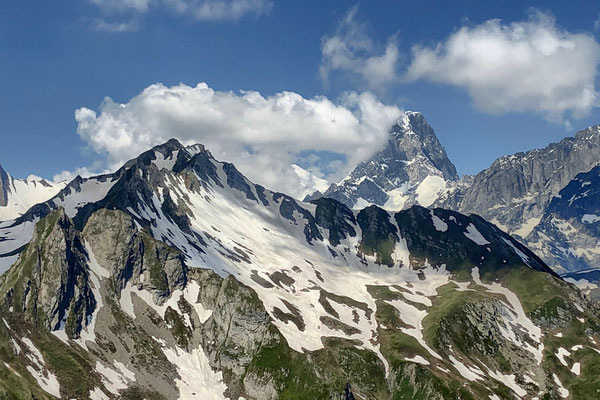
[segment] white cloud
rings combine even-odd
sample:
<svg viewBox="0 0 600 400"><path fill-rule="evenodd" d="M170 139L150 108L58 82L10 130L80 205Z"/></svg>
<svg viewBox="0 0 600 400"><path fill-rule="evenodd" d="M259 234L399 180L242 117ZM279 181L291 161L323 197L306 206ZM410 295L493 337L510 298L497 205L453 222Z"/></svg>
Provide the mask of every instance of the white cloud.
<svg viewBox="0 0 600 400"><path fill-rule="evenodd" d="M150 0L89 0L94 4L103 9L109 11L132 11L143 12L148 10L150 2Z"/></svg>
<svg viewBox="0 0 600 400"><path fill-rule="evenodd" d="M365 26L356 21L357 6L352 8L339 23L334 36L326 36L322 38L322 60L320 68L321 77L324 81L328 80L332 72L336 71L361 78L370 88L378 90L398 80L397 67L399 56L399 51L393 39L389 39L384 49L379 49L367 35Z"/></svg>
<svg viewBox="0 0 600 400"><path fill-rule="evenodd" d="M92 29L100 31L113 32L128 32L137 30L138 24L136 20L122 21L109 21L102 19L96 19L92 21L91 26Z"/></svg>
<svg viewBox="0 0 600 400"><path fill-rule="evenodd" d="M559 27L552 16L535 11L528 20L506 24L495 18L475 27L462 27L443 42L434 47L413 47L413 57L405 77L411 81L420 79L462 87L468 92L477 108L483 111L495 114L510 112L536 112L555 122L561 121L567 112L579 118L598 105L598 94L595 87L595 81L600 60L600 45L591 34L571 33Z"/></svg>
<svg viewBox="0 0 600 400"><path fill-rule="evenodd" d="M346 174L350 168L382 146L386 139L389 128L401 112L399 108L382 104L372 93L346 93L337 103L321 96L307 99L293 92L282 92L266 97L255 91L229 92L215 91L203 82L194 87L181 84L170 88L160 84L152 85L124 104L115 103L109 98L105 99L97 112L86 107L76 110L77 132L92 150L106 157L108 169L116 169L126 161L153 146L174 137L185 143L204 143L218 159L232 162L252 180L272 189L298 196L302 193L302 181L291 165L302 160L305 169L317 171L320 163L335 165L339 169L331 179L336 180ZM312 152L332 152L343 156L345 163L330 163L330 159L305 155Z"/></svg>
<svg viewBox="0 0 600 400"><path fill-rule="evenodd" d="M69 182L73 180L78 175L84 178L109 172L107 170L101 171L92 168L84 167L75 169L74 171L64 170L59 173L54 175L52 179L55 182L60 182L65 181Z"/></svg>
<svg viewBox="0 0 600 400"><path fill-rule="evenodd" d="M271 11L273 3L269 0L163 0L165 4L180 14L185 15L190 15L199 20L237 20L246 15L253 15L257 17L267 14Z"/></svg>
<svg viewBox="0 0 600 400"><path fill-rule="evenodd" d="M180 15L189 16L199 20L237 20L248 15L258 17L267 14L271 11L273 4L271 0L90 0L106 12L145 12L152 8L162 8L170 10L175 13Z"/></svg>
<svg viewBox="0 0 600 400"><path fill-rule="evenodd" d="M594 29L596 30L600 30L600 14L599 14L597 19L595 20L594 25Z"/></svg>

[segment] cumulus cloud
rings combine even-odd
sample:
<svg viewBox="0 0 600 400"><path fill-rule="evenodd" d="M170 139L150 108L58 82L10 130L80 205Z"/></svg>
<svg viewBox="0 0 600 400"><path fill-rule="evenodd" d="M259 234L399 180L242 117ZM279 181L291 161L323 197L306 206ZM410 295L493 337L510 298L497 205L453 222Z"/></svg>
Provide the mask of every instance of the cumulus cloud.
<svg viewBox="0 0 600 400"><path fill-rule="evenodd" d="M398 107L383 104L371 93L347 93L335 102L322 96L307 99L296 93L285 91L266 97L255 91L227 92L214 90L203 82L194 87L182 84L170 87L159 84L151 85L126 103L120 105L107 97L96 111L84 107L76 110L77 132L92 150L106 158L106 166L112 170L151 147L174 137L186 144L204 143L218 159L232 162L250 179L272 189L298 196L302 193L302 182L307 177L300 177L291 164L298 163L310 171L320 171L322 167L336 166L336 171L327 177L335 181L351 168L383 145L390 127L401 111Z"/></svg>
<svg viewBox="0 0 600 400"><path fill-rule="evenodd" d="M559 122L569 113L576 117L582 117L598 104L598 94L595 87L595 81L600 60L600 45L591 34L571 33L559 27L551 15L533 11L528 20L505 24L495 18L475 27L462 27L436 46L432 47L414 46L413 57L405 77L411 82L420 79L462 87L468 92L477 108L485 112L496 114L511 112L536 112L553 121Z"/></svg>
<svg viewBox="0 0 600 400"><path fill-rule="evenodd" d="M326 82L334 71L358 77L364 81L370 88L378 90L398 80L397 67L399 56L399 51L392 37L384 48L380 48L368 37L365 26L356 20L357 7L352 7L339 23L335 32L332 36L326 36L322 38L322 60L320 68L320 76Z"/></svg>
<svg viewBox="0 0 600 400"><path fill-rule="evenodd" d="M267 14L271 11L273 4L271 0L90 0L106 12L145 12L152 8L161 8L169 10L179 15L190 16L199 20L237 20L248 15L258 17Z"/></svg>

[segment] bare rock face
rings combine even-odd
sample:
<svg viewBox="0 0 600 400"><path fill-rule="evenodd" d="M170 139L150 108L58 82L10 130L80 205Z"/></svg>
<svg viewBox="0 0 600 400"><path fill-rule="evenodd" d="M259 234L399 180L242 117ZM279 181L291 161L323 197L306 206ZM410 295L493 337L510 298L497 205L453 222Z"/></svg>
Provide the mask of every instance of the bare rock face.
<svg viewBox="0 0 600 400"><path fill-rule="evenodd" d="M76 337L95 308L96 302L91 290L87 265L87 255L79 233L74 227L73 223L66 215L63 209L58 209L37 224L31 241L13 268L4 276L1 288L6 306L19 310L25 314L31 321L50 330L65 326L67 334Z"/></svg>
<svg viewBox="0 0 600 400"><path fill-rule="evenodd" d="M385 205L392 196L405 196L401 204L393 199L394 205L402 209L419 202L415 190L429 177L437 177L440 182L457 180L458 176L455 168L448 158L444 149L438 140L434 131L420 112L406 112L398 120L390 130L388 141L385 147L370 158L360 163L347 178L338 184L334 184L321 196L333 198L351 207L362 204L359 200L381 206ZM308 200L316 198L313 194Z"/></svg>
<svg viewBox="0 0 600 400"><path fill-rule="evenodd" d="M589 171L591 167L600 162L600 126L593 126L579 132L573 137L568 137L557 143L553 143L544 148L499 158L488 168L475 176L471 185L460 191L463 193L438 205L468 213L475 213L499 225L511 233L516 233L523 237L527 236L535 224L543 215L552 198L572 180L579 173Z"/></svg>
<svg viewBox="0 0 600 400"><path fill-rule="evenodd" d="M211 316L198 330L193 332L194 342L201 346L208 357L211 367L222 371L228 384L228 394L234 398L243 395L253 398L277 398L276 390L270 380L260 379L252 373L251 363L261 347L275 343L283 344L284 340L271 324L271 319L255 292L251 289L241 284L232 275L223 279L210 270L195 269L190 271L190 279L200 286L198 300L207 309L213 310Z"/></svg>
<svg viewBox="0 0 600 400"><path fill-rule="evenodd" d="M0 207L5 207L8 203L8 193L9 177L7 173L2 167L0 164Z"/></svg>
<svg viewBox="0 0 600 400"><path fill-rule="evenodd" d="M110 272L114 282L115 290L118 294L129 283L135 286L141 286L153 293L154 301L160 305L177 289L182 289L185 285L187 277L187 268L180 253L165 244L138 230L131 216L120 211L105 209L101 209L90 216L83 231L85 237L99 263L110 267Z"/></svg>
<svg viewBox="0 0 600 400"><path fill-rule="evenodd" d="M547 263L558 271L565 272L572 272L588 270L600 267L600 252L597 247L600 242L600 164L588 172L579 174L552 199L540 222L526 239L527 244L544 258Z"/></svg>

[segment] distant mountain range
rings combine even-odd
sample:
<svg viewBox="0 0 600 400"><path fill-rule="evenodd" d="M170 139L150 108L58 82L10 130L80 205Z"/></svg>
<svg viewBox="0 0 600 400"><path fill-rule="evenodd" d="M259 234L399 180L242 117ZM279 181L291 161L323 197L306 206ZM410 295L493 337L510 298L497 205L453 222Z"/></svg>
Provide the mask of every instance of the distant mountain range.
<svg viewBox="0 0 600 400"><path fill-rule="evenodd" d="M52 182L39 177L31 176L26 179L16 179L9 175L0 164L0 221L13 219L25 212L32 206L38 203L45 201L59 192L69 182Z"/></svg>
<svg viewBox="0 0 600 400"><path fill-rule="evenodd" d="M143 153L113 173L83 179L79 177L0 226L0 398L73 399L339 399L351 390L355 399L477 399L550 398L592 399L600 390L600 303L592 298L594 284L573 274L562 279L543 259L556 260L564 270L578 269L597 260L591 240L597 233L598 168L569 177L547 171L547 179L564 179L568 182L550 196L556 185L522 177L539 169L545 155L535 162L525 155L518 158L533 168L526 169L517 162L494 163L507 182L527 181L520 190L500 188L496 199L486 201L501 210L494 225L487 216L434 206L441 203L482 207L484 189L498 182L490 172L461 180L422 114L406 112L391 129L389 146L358 166L348 178L326 190L327 196L304 202L252 183L230 163L217 160L203 145L185 146L173 139ZM598 128L591 128L568 140L561 161L577 163L595 150ZM522 237L510 235L532 217L541 218L526 239L543 239L533 252ZM569 232L568 223L580 232L566 252L547 244ZM522 215L520 222L507 205L509 195L528 199L516 203ZM541 213L523 204L548 200ZM588 267L585 277L594 278Z"/></svg>
<svg viewBox="0 0 600 400"><path fill-rule="evenodd" d="M560 193L564 190L573 191L583 177L577 174L589 174L590 188L597 188L598 180L594 179L600 159L600 126L590 127L547 147L499 158L488 168L473 176L458 177L454 167L432 129L420 112L405 112L390 130L387 146L358 165L350 175L337 184L332 184L327 191L307 196L305 200L326 197L334 198L352 208L360 208L370 204L375 204L390 210L401 210L416 204L428 207L435 206L479 215L494 223L503 230L518 237L526 244L539 251L540 256L559 273L600 267L598 259L600 236L592 217L585 223L580 220L570 230L566 228L565 221L557 222L558 209L562 208L562 214L575 212ZM597 207L600 203L596 191L583 188L588 192L582 205L577 208L580 219L584 214L597 215Z"/></svg>

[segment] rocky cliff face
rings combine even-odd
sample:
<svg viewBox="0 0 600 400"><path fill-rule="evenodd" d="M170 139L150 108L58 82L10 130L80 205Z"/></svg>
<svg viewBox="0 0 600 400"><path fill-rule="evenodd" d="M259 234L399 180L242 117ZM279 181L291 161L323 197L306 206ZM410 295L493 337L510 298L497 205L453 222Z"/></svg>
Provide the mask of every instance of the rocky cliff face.
<svg viewBox="0 0 600 400"><path fill-rule="evenodd" d="M600 164L588 172L579 174L552 199L539 223L530 235L525 238L526 242L556 270L564 273L598 268L600 264L600 249L598 245L600 241Z"/></svg>
<svg viewBox="0 0 600 400"><path fill-rule="evenodd" d="M80 235L75 229L70 219L64 214L64 210L57 210L37 225L29 244L9 273L2 276L2 293L4 293L4 306L22 313L33 323L49 330L64 329L73 336L77 336L91 314L96 304L89 282L89 273L86 267L86 252L83 246Z"/></svg>
<svg viewBox="0 0 600 400"><path fill-rule="evenodd" d="M543 148L499 158L488 168L475 176L472 184L461 190L461 194L452 199L438 202L437 205L470 213L476 213L496 223L508 232L516 234L523 238L527 236L542 217L551 200L555 196L579 173L588 171L594 165L600 162L600 126L594 126L578 132L574 137L569 137Z"/></svg>
<svg viewBox="0 0 600 400"><path fill-rule="evenodd" d="M8 203L8 193L9 177L5 170L3 169L1 165L0 166L0 207L5 207Z"/></svg>
<svg viewBox="0 0 600 400"><path fill-rule="evenodd" d="M89 178L46 205L50 212L20 219L9 229L22 231L33 222L29 244L0 281L0 293L5 300L0 307L0 392L9 398L172 398L259 399L300 398L339 399L349 381L356 399L420 398L451 399L558 397L584 398L599 389L594 370L600 359L599 307L575 287L559 279L536 255L503 231L478 216L416 206L394 213L375 206L356 211L330 198L303 203L250 182L233 165L217 161L201 146L188 148L172 140L131 161L110 178Z"/></svg>
<svg viewBox="0 0 600 400"><path fill-rule="evenodd" d="M458 179L455 167L449 160L443 147L439 142L433 130L422 114L415 112L405 112L391 128L386 146L367 160L362 162L340 184L334 184L321 196L333 198L353 208L360 208L371 203L391 209L399 209L406 208L413 204L430 205L445 188L447 181L454 181ZM321 194L316 194L306 199L314 199Z"/></svg>

